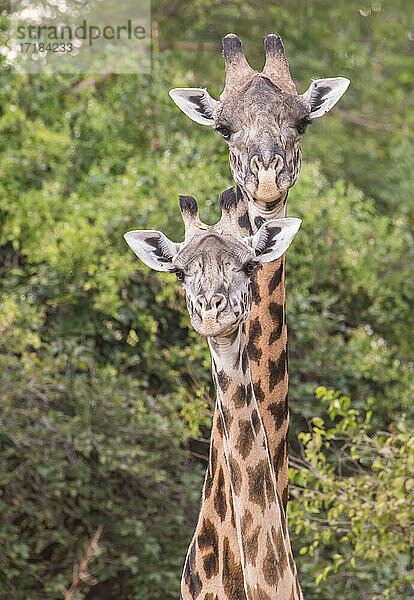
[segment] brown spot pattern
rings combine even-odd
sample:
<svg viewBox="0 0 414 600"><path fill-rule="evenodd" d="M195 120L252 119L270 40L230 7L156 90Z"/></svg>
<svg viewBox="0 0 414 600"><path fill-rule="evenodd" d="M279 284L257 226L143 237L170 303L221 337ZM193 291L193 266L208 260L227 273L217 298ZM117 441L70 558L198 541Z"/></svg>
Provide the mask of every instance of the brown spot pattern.
<svg viewBox="0 0 414 600"><path fill-rule="evenodd" d="M251 321L249 329L249 337L247 346L248 350L248 355L250 359L255 362L259 362L262 355L262 350L256 346L256 342L260 337L262 333L262 330L260 322L259 317L257 317Z"/></svg>
<svg viewBox="0 0 414 600"><path fill-rule="evenodd" d="M209 552L203 558L203 565L206 576L209 580L213 575L217 575L219 566L218 563L219 554L218 545L218 535L213 523L208 519L204 519L202 529L197 539L200 550L206 550ZM195 547L193 543L192 551L195 555ZM190 562L190 571L191 569L191 560Z"/></svg>
<svg viewBox="0 0 414 600"><path fill-rule="evenodd" d="M243 374L246 374L247 369L248 365L248 355L246 345L243 350L242 357L242 370Z"/></svg>
<svg viewBox="0 0 414 600"><path fill-rule="evenodd" d="M246 559L250 564L255 565L256 563L258 552L258 538L261 528L259 524L252 533L251 535L246 535L243 540L243 546L244 552Z"/></svg>
<svg viewBox="0 0 414 600"><path fill-rule="evenodd" d="M268 585L273 587L277 585L280 577L279 562L277 557L269 534L268 533L266 544L266 553L263 562L263 573L265 581Z"/></svg>
<svg viewBox="0 0 414 600"><path fill-rule="evenodd" d="M282 495L282 504L285 511L286 513L287 502L288 504L289 490L288 485L286 485L283 490Z"/></svg>
<svg viewBox="0 0 414 600"><path fill-rule="evenodd" d="M252 424L250 420L243 420L239 422L239 434L237 442L236 447L239 452L244 460L245 460L250 452L253 445L254 439L254 433Z"/></svg>
<svg viewBox="0 0 414 600"><path fill-rule="evenodd" d="M248 468L249 486L249 497L251 501L259 505L263 511L266 507L266 495L270 502L275 501L275 495L272 481L270 475L269 467L267 459L262 459L252 468Z"/></svg>
<svg viewBox="0 0 414 600"><path fill-rule="evenodd" d="M227 407L222 405L221 408L226 429L229 429L233 420L233 417L230 411Z"/></svg>
<svg viewBox="0 0 414 600"><path fill-rule="evenodd" d="M249 217L247 210L243 215L238 218L238 223L241 229L245 230L249 234L247 235L252 235L253 231L251 225Z"/></svg>
<svg viewBox="0 0 414 600"><path fill-rule="evenodd" d="M220 415L220 411L217 411L217 418L216 422L217 430L221 438L223 435L223 429L222 420Z"/></svg>
<svg viewBox="0 0 414 600"><path fill-rule="evenodd" d="M219 516L221 521L223 522L226 516L227 509L227 505L225 489L225 484L224 475L223 471L222 466L220 466L217 486L214 499L214 506L216 511Z"/></svg>
<svg viewBox="0 0 414 600"><path fill-rule="evenodd" d="M212 552L207 555L207 556L203 558L203 565L206 576L209 580L213 575L217 575L218 573L219 568L216 556L213 552Z"/></svg>
<svg viewBox="0 0 414 600"><path fill-rule="evenodd" d="M284 305L272 301L269 305L269 312L273 323L277 324L275 328L270 334L269 339L269 345L271 345L278 340L279 340L282 334L284 323Z"/></svg>
<svg viewBox="0 0 414 600"><path fill-rule="evenodd" d="M293 556L291 552L290 551L288 556L289 564L289 565L292 572L293 574L295 571L295 564L293 558Z"/></svg>
<svg viewBox="0 0 414 600"><path fill-rule="evenodd" d="M234 509L232 492L231 487L228 492L228 497L232 500L230 501L231 517L231 523L234 528L236 528L235 514Z"/></svg>
<svg viewBox="0 0 414 600"><path fill-rule="evenodd" d="M194 600L199 596L202 586L201 580L198 573L194 571L195 555L195 544L194 542L187 557L184 573L184 581L188 588L191 595Z"/></svg>
<svg viewBox="0 0 414 600"><path fill-rule="evenodd" d="M247 535L246 534L250 526L253 522L253 518L251 512L247 509L246 509L241 519L241 530L243 535Z"/></svg>
<svg viewBox="0 0 414 600"><path fill-rule="evenodd" d="M280 517L281 521L281 525L284 537L287 533L287 527L286 510L286 506L282 504L278 490L276 490L276 492L280 509L281 515Z"/></svg>
<svg viewBox="0 0 414 600"><path fill-rule="evenodd" d="M281 468L285 461L286 457L286 439L284 436L275 450L273 460L273 465L275 473L278 474Z"/></svg>
<svg viewBox="0 0 414 600"><path fill-rule="evenodd" d="M255 304L259 304L260 300L260 295L258 283L257 278L257 274L251 282L250 286L252 297L253 303ZM260 271L260 266L259 269Z"/></svg>
<svg viewBox="0 0 414 600"><path fill-rule="evenodd" d="M274 272L274 273L270 280L268 288L269 294L272 294L280 284L282 280L284 269L284 264L282 260L280 267Z"/></svg>
<svg viewBox="0 0 414 600"><path fill-rule="evenodd" d="M260 428L260 421L258 413L256 409L255 408L252 412L251 417L251 422L256 435Z"/></svg>
<svg viewBox="0 0 414 600"><path fill-rule="evenodd" d="M223 543L223 574L222 576L223 588L229 600L246 600L242 569L240 563L236 563L234 556L230 548L229 540L226 536Z"/></svg>
<svg viewBox="0 0 414 600"><path fill-rule="evenodd" d="M216 376L218 385L223 393L226 392L229 386L230 382L230 380L228 376L224 371L225 370L222 370L218 372L217 371Z"/></svg>
<svg viewBox="0 0 414 600"><path fill-rule="evenodd" d="M272 536L274 544L278 558L280 577L284 577L283 576L286 570L288 564L283 541L282 532L280 528L277 530L272 526Z"/></svg>
<svg viewBox="0 0 414 600"><path fill-rule="evenodd" d="M250 382L246 390L246 403L249 407L253 396L253 390L252 385Z"/></svg>
<svg viewBox="0 0 414 600"><path fill-rule="evenodd" d="M247 393L246 386L242 384L238 385L232 397L232 403L233 401L235 407L237 408L241 408L245 405Z"/></svg>
<svg viewBox="0 0 414 600"><path fill-rule="evenodd" d="M259 402L257 403L262 403L264 400L265 399L265 395L262 389L261 385L261 381L260 380L254 384L254 389L256 400Z"/></svg>
<svg viewBox="0 0 414 600"><path fill-rule="evenodd" d="M275 421L275 425L277 430L281 428L288 416L288 408L287 395L284 402L275 402L268 405L268 410L273 417Z"/></svg>
<svg viewBox="0 0 414 600"><path fill-rule="evenodd" d="M287 365L286 362L286 352L284 348L280 354L279 358L276 362L271 359L268 360L269 376L269 391L272 392L278 383L283 380L286 374Z"/></svg>
<svg viewBox="0 0 414 600"><path fill-rule="evenodd" d="M231 480L235 495L239 495L241 487L241 472L240 468L235 460L231 457L230 457L229 461Z"/></svg>

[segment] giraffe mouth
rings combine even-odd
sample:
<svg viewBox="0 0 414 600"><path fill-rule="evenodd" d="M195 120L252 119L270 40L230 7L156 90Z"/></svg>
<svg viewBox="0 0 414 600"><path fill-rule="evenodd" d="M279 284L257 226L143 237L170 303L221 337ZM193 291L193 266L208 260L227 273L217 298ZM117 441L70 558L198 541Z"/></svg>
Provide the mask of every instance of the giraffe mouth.
<svg viewBox="0 0 414 600"><path fill-rule="evenodd" d="M288 190L281 192L279 197L269 202L265 202L259 199L255 196L248 195L248 197L255 209L255 214L261 217L266 220L274 218L279 218L285 216L285 212L286 202L288 194Z"/></svg>
<svg viewBox="0 0 414 600"><path fill-rule="evenodd" d="M227 336L245 320L243 315L237 315L232 312L227 312L226 314L222 313L218 319L202 318L199 315L195 314L191 317L191 322L193 327L198 334L207 337L215 337Z"/></svg>

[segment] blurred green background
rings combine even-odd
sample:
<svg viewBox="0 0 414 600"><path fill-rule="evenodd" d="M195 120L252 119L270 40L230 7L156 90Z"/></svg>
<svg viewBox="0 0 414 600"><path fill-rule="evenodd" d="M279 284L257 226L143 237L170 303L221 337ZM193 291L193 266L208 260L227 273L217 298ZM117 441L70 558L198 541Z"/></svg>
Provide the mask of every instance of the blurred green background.
<svg viewBox="0 0 414 600"><path fill-rule="evenodd" d="M181 569L198 511L214 395L206 343L191 331L180 289L171 275L151 273L136 260L121 237L132 228L158 228L177 241L184 234L177 204L178 193L197 196L204 221L218 218L217 197L231 183L227 148L213 131L187 120L167 96L171 87L207 87L216 98L223 88L224 69L219 39L231 31L241 36L249 63L260 70L264 60L263 37L271 31L282 35L299 93L305 92L312 78L347 76L352 86L334 110L309 128L303 143L303 170L299 181L289 194L288 213L303 218L302 228L287 257L292 472L290 530L302 586L307 600L409 599L413 597L414 522L413 357L414 244L413 240L414 4L406 0L375 1L282 0L278 2L194 0L152 0L153 65L151 75L105 76L19 75L3 67L0 88L0 373L0 600L52 600L62 598L93 534L101 524L100 550L88 567L99 583L81 581L72 597L77 600L177 600Z"/></svg>

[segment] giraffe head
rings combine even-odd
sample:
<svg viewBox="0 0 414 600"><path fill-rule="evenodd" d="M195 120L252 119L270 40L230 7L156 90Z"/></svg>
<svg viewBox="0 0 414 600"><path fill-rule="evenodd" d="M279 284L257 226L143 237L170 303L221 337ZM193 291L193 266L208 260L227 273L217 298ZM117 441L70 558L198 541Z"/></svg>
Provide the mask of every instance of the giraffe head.
<svg viewBox="0 0 414 600"><path fill-rule="evenodd" d="M222 216L219 222L213 227L200 222L196 200L190 196L180 196L180 208L185 227L185 242L176 243L167 238L163 233L155 230L135 230L125 234L125 240L138 257L148 266L154 270L174 273L185 291L188 309L193 327L201 335L209 337L227 335L247 319L251 306L251 279L257 267L262 263L275 260L284 254L300 227L301 220L296 218L273 219L264 223L254 236L243 237L239 234L235 216L237 200L235 192L231 189L223 193L220 197Z"/></svg>
<svg viewBox="0 0 414 600"><path fill-rule="evenodd" d="M268 212L285 201L288 189L298 180L301 162L300 144L307 127L314 119L322 116L331 109L347 89L350 80L342 77L314 80L304 94L298 95L290 73L282 41L279 36L270 33L265 40L266 61L261 73L255 72L249 65L244 55L240 39L236 35L230 34L223 38L223 53L225 61L226 79L225 87L218 101L212 98L205 89L191 88L178 88L170 91L170 96L186 115L198 123L211 126L220 134L229 146L231 170L236 183L247 192L249 198Z"/></svg>

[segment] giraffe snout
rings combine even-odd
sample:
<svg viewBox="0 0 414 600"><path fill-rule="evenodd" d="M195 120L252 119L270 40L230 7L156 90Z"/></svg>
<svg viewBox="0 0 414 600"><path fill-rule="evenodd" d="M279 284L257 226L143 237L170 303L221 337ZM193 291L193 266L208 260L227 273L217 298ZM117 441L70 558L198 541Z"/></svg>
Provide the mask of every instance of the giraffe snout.
<svg viewBox="0 0 414 600"><path fill-rule="evenodd" d="M212 319L216 319L221 312L223 312L227 305L227 300L224 294L218 293L214 293L208 298L206 294L201 294L197 296L196 301L196 308L200 315L202 319L208 318Z"/></svg>
<svg viewBox="0 0 414 600"><path fill-rule="evenodd" d="M279 154L268 154L266 155L254 155L250 162L250 169L255 179L253 195L258 200L264 202L272 202L280 197L280 191L278 187L278 180L284 169L285 163L284 158Z"/></svg>

